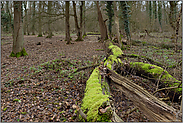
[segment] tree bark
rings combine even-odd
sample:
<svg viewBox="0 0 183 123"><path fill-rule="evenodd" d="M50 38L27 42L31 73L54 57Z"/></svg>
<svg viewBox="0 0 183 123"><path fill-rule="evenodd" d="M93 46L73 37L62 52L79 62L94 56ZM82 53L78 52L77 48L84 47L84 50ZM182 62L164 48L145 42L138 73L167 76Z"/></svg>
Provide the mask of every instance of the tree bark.
<svg viewBox="0 0 183 123"><path fill-rule="evenodd" d="M21 1L17 1L15 2L14 0L14 33L13 42L13 46L12 53L9 55L12 57L18 57L27 55L27 54L24 48L24 42L23 31L22 16L22 12L21 14L22 10L21 12L22 3Z"/></svg>
<svg viewBox="0 0 183 123"><path fill-rule="evenodd" d="M51 17L48 16L48 36L45 38L52 38L52 34L53 36L51 29ZM49 16L51 14L52 2L53 1L48 1L48 10Z"/></svg>
<svg viewBox="0 0 183 123"><path fill-rule="evenodd" d="M116 30L117 38L120 48L122 48L122 44L120 39L119 26L119 21L117 15L117 10L116 1L113 2L114 7L114 11L115 23Z"/></svg>
<svg viewBox="0 0 183 123"><path fill-rule="evenodd" d="M97 0L97 4L96 2L97 6L98 16L98 18L100 29L101 36L101 40L103 43L105 39L106 41L108 38L107 32L107 28L104 20L103 19L101 11L100 10L99 3Z"/></svg>
<svg viewBox="0 0 183 123"><path fill-rule="evenodd" d="M42 21L41 23L42 16L41 18L42 13L41 15L42 9L42 1L39 1L39 25L38 29L39 27L39 32L38 37L42 37Z"/></svg>
<svg viewBox="0 0 183 123"><path fill-rule="evenodd" d="M69 1L66 1L66 2L65 8L66 7L65 11L66 9L65 14L66 17L65 18L66 32L66 38L67 44L68 44L72 43L70 41L70 30L69 17Z"/></svg>
<svg viewBox="0 0 183 123"><path fill-rule="evenodd" d="M35 15L35 1L33 1L33 8L32 19L33 17L32 26L32 35L35 35L35 20L36 22Z"/></svg>
<svg viewBox="0 0 183 123"><path fill-rule="evenodd" d="M26 33L27 29L26 29L28 24L27 23L27 2L25 0L24 5L25 13L24 20L24 24L23 22L24 26L23 25L24 29L23 28L24 32L24 35L26 35Z"/></svg>
<svg viewBox="0 0 183 123"><path fill-rule="evenodd" d="M83 41L82 36L82 4L80 7L80 26L79 28L78 22L76 10L76 5L75 1L72 1L73 3L74 17L75 23L75 27L77 31L77 35L78 39L77 37L76 41Z"/></svg>

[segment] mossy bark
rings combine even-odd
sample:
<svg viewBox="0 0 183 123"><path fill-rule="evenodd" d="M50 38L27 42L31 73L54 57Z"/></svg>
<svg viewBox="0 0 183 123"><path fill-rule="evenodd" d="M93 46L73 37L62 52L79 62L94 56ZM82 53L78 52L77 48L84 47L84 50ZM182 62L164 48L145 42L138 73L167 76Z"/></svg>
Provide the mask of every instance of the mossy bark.
<svg viewBox="0 0 183 123"><path fill-rule="evenodd" d="M82 105L81 110L82 108L83 112L87 114L87 121L90 122L110 122L111 116L110 118L109 113L99 114L99 107L101 107L104 102L108 102L109 100L109 96L108 94L104 95L102 92L102 88L100 83L99 83L101 80L101 75L99 73L99 67L95 68L91 75L86 84L85 94Z"/></svg>

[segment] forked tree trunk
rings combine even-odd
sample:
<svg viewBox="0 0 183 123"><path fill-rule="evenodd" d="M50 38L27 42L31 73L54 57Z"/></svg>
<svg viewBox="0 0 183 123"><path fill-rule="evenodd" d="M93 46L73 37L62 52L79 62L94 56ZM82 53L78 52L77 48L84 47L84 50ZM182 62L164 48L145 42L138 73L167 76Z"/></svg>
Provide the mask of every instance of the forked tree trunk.
<svg viewBox="0 0 183 123"><path fill-rule="evenodd" d="M12 53L9 55L12 57L18 57L27 55L27 53L25 51L24 47L23 28L22 18L21 11L22 2L20 1L14 1L14 33L13 42L13 46Z"/></svg>
<svg viewBox="0 0 183 123"><path fill-rule="evenodd" d="M101 40L102 42L107 39L108 39L107 31L107 27L104 20L103 19L101 11L100 10L99 3L97 0L97 4L96 2L97 6L98 16L98 18L100 29L101 36Z"/></svg>
<svg viewBox="0 0 183 123"><path fill-rule="evenodd" d="M68 44L72 43L70 41L70 31L69 18L69 1L66 1L66 6L64 7L66 7L65 11L66 9L65 14L66 17L65 18L66 32L66 38L67 44Z"/></svg>

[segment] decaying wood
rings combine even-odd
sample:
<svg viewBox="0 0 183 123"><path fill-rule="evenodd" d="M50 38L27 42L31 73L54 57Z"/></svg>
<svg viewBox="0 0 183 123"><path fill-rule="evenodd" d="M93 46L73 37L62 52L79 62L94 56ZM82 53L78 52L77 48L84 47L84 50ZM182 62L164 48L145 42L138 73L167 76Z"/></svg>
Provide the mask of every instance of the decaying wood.
<svg viewBox="0 0 183 123"><path fill-rule="evenodd" d="M180 118L177 119L176 116L176 110L172 107L168 105L162 101L159 100L151 94L145 90L141 87L124 77L120 75L109 69L107 70L111 73L109 76L113 82L113 84L117 87L132 101L133 101L133 104L142 111L144 115L148 117L151 121L158 122L168 122L179 121L180 123Z"/></svg>

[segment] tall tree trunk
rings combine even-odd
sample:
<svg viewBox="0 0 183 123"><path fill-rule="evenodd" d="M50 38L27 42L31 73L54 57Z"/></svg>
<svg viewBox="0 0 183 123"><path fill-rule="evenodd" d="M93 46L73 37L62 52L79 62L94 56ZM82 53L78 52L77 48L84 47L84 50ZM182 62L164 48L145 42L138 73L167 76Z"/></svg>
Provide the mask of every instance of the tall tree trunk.
<svg viewBox="0 0 183 123"><path fill-rule="evenodd" d="M32 27L32 35L35 35L35 19L36 21L35 16L35 1L33 1L33 12L32 16L33 14L32 18L33 16Z"/></svg>
<svg viewBox="0 0 183 123"><path fill-rule="evenodd" d="M113 2L114 7L114 11L115 23L116 30L117 38L120 48L122 48L122 44L120 39L119 26L119 21L117 15L117 8L116 1Z"/></svg>
<svg viewBox="0 0 183 123"><path fill-rule="evenodd" d="M162 22L161 24L162 16L162 8L161 10L162 5L161 1L158 1L158 18L161 29L160 27L160 33L162 30Z"/></svg>
<svg viewBox="0 0 183 123"><path fill-rule="evenodd" d="M41 23L42 16L41 18L42 13L41 15L42 9L42 1L39 1L39 25L38 29L39 27L39 32L38 37L42 37L42 21Z"/></svg>
<svg viewBox="0 0 183 123"><path fill-rule="evenodd" d="M80 10L80 33L79 37L80 35L79 40L80 38L82 42L82 33L83 25L82 27L83 23L83 9L84 1L81 1Z"/></svg>
<svg viewBox="0 0 183 123"><path fill-rule="evenodd" d="M29 20L31 20L32 21L32 1L29 1L29 15L28 16L29 16ZM32 27L32 23L29 21L29 24L30 24L30 28L28 24L27 25L28 26L27 28L27 32L29 36L30 33L32 29L31 28ZM29 28L28 27L29 27Z"/></svg>
<svg viewBox="0 0 183 123"><path fill-rule="evenodd" d="M106 19L104 22L102 15L99 5L99 3L97 0L96 5L97 3L98 18L100 29L101 36L101 40L103 43L105 39L106 41L108 39L107 30L106 23L105 25Z"/></svg>
<svg viewBox="0 0 183 123"><path fill-rule="evenodd" d="M70 40L70 30L69 17L69 1L66 1L65 10L65 17L66 15L65 19L66 31L66 39L67 43L65 44L70 44L71 43Z"/></svg>
<svg viewBox="0 0 183 123"><path fill-rule="evenodd" d="M6 13L9 13L9 1L6 1ZM6 31L9 32L10 23L8 22L7 26L6 27Z"/></svg>
<svg viewBox="0 0 183 123"><path fill-rule="evenodd" d="M112 39L112 22L113 22L112 18L114 13L113 10L112 5L113 1L107 1L107 6L106 6L108 18L109 19L108 24L108 28L110 39ZM116 12L116 14L117 14L117 13Z"/></svg>
<svg viewBox="0 0 183 123"><path fill-rule="evenodd" d="M26 34L27 29L26 29L28 24L27 23L27 1L24 1L24 5L25 13L23 26L24 25L23 27L24 29L23 28L24 34L25 36Z"/></svg>
<svg viewBox="0 0 183 123"><path fill-rule="evenodd" d="M179 13L179 15L177 19L176 25L176 29L175 34L176 32L175 37L175 50L177 53L177 47L178 43L177 45L178 41L177 43L178 39L178 35L180 23L180 21L182 13L182 2L181 5L181 9Z"/></svg>
<svg viewBox="0 0 183 123"><path fill-rule="evenodd" d="M85 21L86 21L85 17L86 11L85 1L83 1L83 5L84 3L83 8L84 9L83 12L84 12L83 17L83 24L84 22L83 27L84 34L82 35L86 36L86 25Z"/></svg>
<svg viewBox="0 0 183 123"><path fill-rule="evenodd" d="M12 57L18 57L27 55L27 54L24 48L24 40L23 31L22 16L21 8L22 6L22 2L20 1L14 1L14 33L13 42L13 46L12 53L9 55Z"/></svg>
<svg viewBox="0 0 183 123"><path fill-rule="evenodd" d="M45 38L52 38L52 34L53 36L51 29L51 19L52 18L48 17L48 36ZM49 16L51 14L52 2L53 1L48 1L48 10Z"/></svg>
<svg viewBox="0 0 183 123"><path fill-rule="evenodd" d="M78 24L78 21L76 11L76 5L75 1L72 1L73 3L74 17L75 23L75 27L77 31L77 37L79 37L75 40L78 41L82 41L82 34L81 29ZM80 17L81 17L82 12L80 11L81 13L80 12ZM81 26L81 21L83 20L80 19L80 25ZM81 8L79 9L81 10Z"/></svg>
<svg viewBox="0 0 183 123"><path fill-rule="evenodd" d="M120 6L122 6L123 19L125 31L127 36L127 40L128 40L130 44L131 42L131 37L129 25L129 9L128 11L129 6L128 6L126 1L120 1Z"/></svg>

